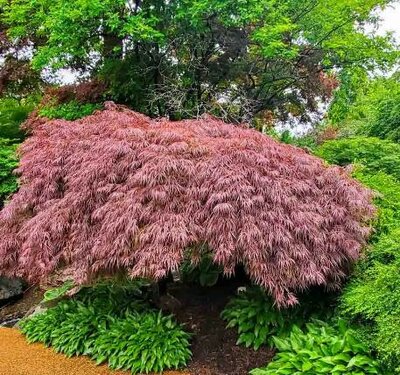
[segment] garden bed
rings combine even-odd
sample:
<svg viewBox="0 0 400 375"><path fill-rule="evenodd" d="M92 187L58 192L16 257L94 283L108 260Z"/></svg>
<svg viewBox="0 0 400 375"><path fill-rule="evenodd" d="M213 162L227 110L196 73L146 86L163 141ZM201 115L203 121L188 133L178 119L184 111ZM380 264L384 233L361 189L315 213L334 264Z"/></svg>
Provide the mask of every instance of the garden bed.
<svg viewBox="0 0 400 375"><path fill-rule="evenodd" d="M226 329L226 323L220 318L220 314L229 299L235 292L239 284L231 281L207 288L193 285L173 284L168 285L168 292L180 302L179 307L175 312L178 321L184 324L189 332L193 333L192 342L192 348L193 356L188 368L191 375L246 375L250 369L260 366L264 366L273 356L273 351L267 348L261 348L257 351L236 345L237 333L236 329ZM18 361L25 362L24 359L9 352L20 351L30 356L37 354L28 354L32 350L42 356L41 348L45 350L44 359L48 358L50 349L45 349L41 344L27 345L24 338L15 330L1 329L0 342L7 343L10 339L15 340L0 351L0 367L2 372L5 365L14 367L4 374L23 374L29 375L37 372L25 370L21 372L13 372L18 366ZM29 289L21 300L9 304L0 308L0 323L20 318L28 311L39 303L44 293L37 289ZM69 363L74 366L75 360L69 360L62 355L57 354L54 360ZM86 366L88 359L84 357L82 366ZM34 366L31 360L23 366ZM105 374L108 372L99 372L95 374ZM93 373L85 370L86 375ZM70 372L80 374L84 372ZM26 344L27 348L21 349ZM107 371L100 367L101 371Z"/></svg>

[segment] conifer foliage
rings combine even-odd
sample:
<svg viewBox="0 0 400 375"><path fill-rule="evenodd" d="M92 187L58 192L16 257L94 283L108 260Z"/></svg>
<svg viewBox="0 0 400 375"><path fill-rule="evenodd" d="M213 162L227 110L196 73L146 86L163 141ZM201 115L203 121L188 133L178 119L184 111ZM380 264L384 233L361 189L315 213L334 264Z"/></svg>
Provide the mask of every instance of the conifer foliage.
<svg viewBox="0 0 400 375"><path fill-rule="evenodd" d="M221 266L226 274L233 274L236 265L242 264L253 281L268 290L279 306L296 304L295 292L315 284L337 286L353 261L359 257L360 250L369 231L368 221L374 214L371 192L352 179L340 167L328 167L320 160L293 146L281 144L258 132L242 126L229 125L210 117L176 122L153 120L112 103L106 103L104 110L77 121L53 120L33 125L32 136L22 145L20 166L21 188L0 213L0 273L21 275L32 281L42 280L56 273L71 278L78 284L89 282L99 275L127 272L131 277L163 278L189 255L194 262L198 261L204 251L211 252L214 262Z"/></svg>

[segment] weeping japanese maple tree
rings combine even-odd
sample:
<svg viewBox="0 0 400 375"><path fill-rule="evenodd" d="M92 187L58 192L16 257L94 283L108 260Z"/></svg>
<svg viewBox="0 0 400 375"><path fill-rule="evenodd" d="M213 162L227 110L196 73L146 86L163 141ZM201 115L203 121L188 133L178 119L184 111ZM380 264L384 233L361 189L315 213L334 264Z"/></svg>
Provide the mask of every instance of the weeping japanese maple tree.
<svg viewBox="0 0 400 375"><path fill-rule="evenodd" d="M105 109L83 119L74 121L57 120L35 123L31 137L21 146L20 179L20 189L0 213L0 270L1 274L22 276L33 282L45 280L55 274L74 280L76 284L88 283L100 276L123 272L132 277L143 277L159 280L178 268L186 256L196 263L206 250L228 275L234 273L236 265L242 265L252 280L266 289L280 306L296 303L295 292L313 285L338 286L352 263L358 256L370 229L368 223L374 212L371 192L349 177L345 170L325 165L321 160L293 146L281 144L258 132L243 126L230 125L210 117L176 122L153 120L112 103L106 103Z"/></svg>

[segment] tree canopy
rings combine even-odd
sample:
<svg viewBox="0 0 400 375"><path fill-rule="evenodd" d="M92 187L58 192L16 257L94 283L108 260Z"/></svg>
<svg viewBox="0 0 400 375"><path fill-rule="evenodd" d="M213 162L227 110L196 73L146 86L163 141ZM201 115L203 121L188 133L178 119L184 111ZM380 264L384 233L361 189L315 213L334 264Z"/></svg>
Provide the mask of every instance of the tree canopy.
<svg viewBox="0 0 400 375"><path fill-rule="evenodd" d="M327 0L323 2L312 0L247 0L241 1L195 0L150 1L102 0L87 1L79 0L21 0L17 2L0 0L0 22L6 30L10 43L28 45L33 53L32 65L37 69L66 67L88 72L108 82L110 98L116 101L131 105L134 109L156 116L168 115L172 118L193 117L204 112L209 112L229 120L238 122L255 118L286 118L290 115L307 121L309 112L317 111L318 102L327 100L338 83L334 72L356 68L364 70L385 69L393 64L398 54L391 38L364 33L363 28L367 22L376 23L374 9L392 2L388 0Z"/></svg>

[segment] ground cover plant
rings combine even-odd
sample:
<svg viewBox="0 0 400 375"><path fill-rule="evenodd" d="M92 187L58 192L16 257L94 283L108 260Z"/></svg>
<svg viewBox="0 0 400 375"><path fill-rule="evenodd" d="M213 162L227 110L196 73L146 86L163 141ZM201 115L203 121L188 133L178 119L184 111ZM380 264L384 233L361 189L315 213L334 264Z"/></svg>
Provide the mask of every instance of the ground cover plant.
<svg viewBox="0 0 400 375"><path fill-rule="evenodd" d="M368 347L362 344L356 337L355 332L348 328L342 320L336 327L325 323L321 321L314 321L307 324L305 329L301 329L294 325L288 337L281 339L274 336L274 342L279 351L271 362L264 368L258 368L251 371L250 375L289 375L302 374L306 375L323 374L341 375L382 374L377 361L370 357Z"/></svg>
<svg viewBox="0 0 400 375"><path fill-rule="evenodd" d="M99 364L106 362L111 368L129 370L134 374L139 373L160 372L167 369L177 369L186 366L191 354L189 347L190 336L174 319L153 308L144 300L139 288L135 285L127 288L115 285L101 285L90 289L86 288L79 292L73 299L63 299L55 306L43 312L28 318L20 323L22 332L26 335L29 342L41 342L68 356L81 355L88 355Z"/></svg>
<svg viewBox="0 0 400 375"><path fill-rule="evenodd" d="M97 274L127 271L131 277L163 278L184 261L184 250L194 245L193 260L199 259L205 242L211 251L213 261L228 275L233 273L236 265L242 264L252 280L269 291L277 304L289 306L297 302L295 292L313 285L336 287L345 276L349 266L357 258L369 232L367 222L374 214L371 192L337 168L327 166L320 160L293 146L281 144L254 130L229 125L212 118L178 122L156 121L109 102L104 110L74 122L55 120L33 126L32 135L22 146L19 172L24 185L0 214L0 272L12 275L18 274L32 281L44 279L57 272L71 276L76 284L88 283Z"/></svg>
<svg viewBox="0 0 400 375"><path fill-rule="evenodd" d="M241 292L232 298L221 313L221 318L227 322L227 328L238 328L238 339L237 344L241 344L249 347L253 347L256 351L262 346L275 347L274 337L282 338L288 337L294 325L302 328L312 319L323 319L328 322L332 319L337 302L338 294L329 292L323 289L308 290L300 296L298 305L284 309L279 309L271 298L265 291L258 287L254 286L248 286L245 291Z"/></svg>
<svg viewBox="0 0 400 375"><path fill-rule="evenodd" d="M237 327L238 331L238 338L237 345L242 344L248 347L253 347L256 351L263 345L274 346L273 337L276 336L283 337L290 332L291 327L294 322L294 314L293 309L287 309L279 310L273 303L272 299L260 288L255 287L248 289L232 299L221 313L221 317L227 322L227 328L232 328Z"/></svg>

